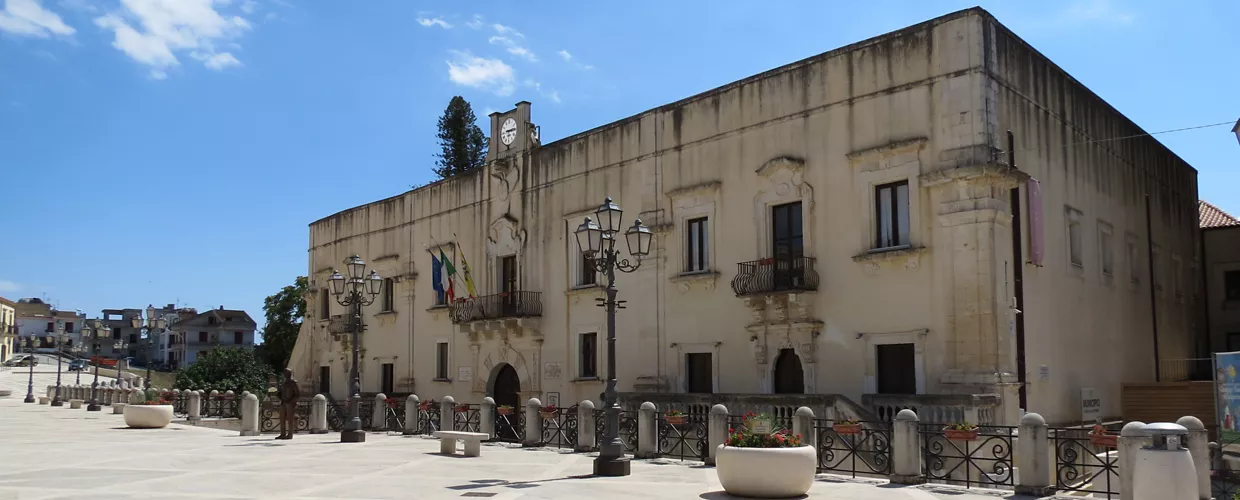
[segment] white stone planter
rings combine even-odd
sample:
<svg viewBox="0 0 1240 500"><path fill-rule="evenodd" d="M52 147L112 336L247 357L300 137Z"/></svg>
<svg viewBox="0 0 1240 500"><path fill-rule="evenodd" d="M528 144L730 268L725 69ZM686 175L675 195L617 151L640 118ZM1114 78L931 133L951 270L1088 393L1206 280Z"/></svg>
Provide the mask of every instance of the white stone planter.
<svg viewBox="0 0 1240 500"><path fill-rule="evenodd" d="M173 407L170 405L131 405L124 406L123 414L126 425L132 428L163 428L170 424L173 419Z"/></svg>
<svg viewBox="0 0 1240 500"><path fill-rule="evenodd" d="M719 445L716 452L716 470L720 483L729 494L736 496L766 498L786 498L804 495L812 485L816 474L817 456L813 446L805 446L790 448L742 448Z"/></svg>

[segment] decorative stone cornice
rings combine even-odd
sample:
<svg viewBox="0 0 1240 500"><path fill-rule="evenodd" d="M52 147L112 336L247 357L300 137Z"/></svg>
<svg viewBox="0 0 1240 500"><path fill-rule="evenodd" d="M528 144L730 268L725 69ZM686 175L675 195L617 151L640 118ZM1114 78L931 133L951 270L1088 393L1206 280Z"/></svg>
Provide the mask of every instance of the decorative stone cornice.
<svg viewBox="0 0 1240 500"><path fill-rule="evenodd" d="M799 174L803 169L806 162L802 159L790 156L779 156L768 161L758 168L755 172L762 176L769 176L774 172L784 168Z"/></svg>
<svg viewBox="0 0 1240 500"><path fill-rule="evenodd" d="M1010 166L998 164L985 164L959 167L927 173L920 176L919 180L923 186L929 187L957 181L997 184L1009 188L1015 187L1031 178L1028 174Z"/></svg>
<svg viewBox="0 0 1240 500"><path fill-rule="evenodd" d="M896 141L886 144L870 148L863 149L851 152L846 155L849 161L855 163L863 162L869 160L874 160L905 153L916 152L924 149L928 139L924 137L915 138Z"/></svg>
<svg viewBox="0 0 1240 500"><path fill-rule="evenodd" d="M676 198L701 193L712 193L716 192L721 188L722 182L720 181L711 181L703 183L676 189L666 192L667 197Z"/></svg>

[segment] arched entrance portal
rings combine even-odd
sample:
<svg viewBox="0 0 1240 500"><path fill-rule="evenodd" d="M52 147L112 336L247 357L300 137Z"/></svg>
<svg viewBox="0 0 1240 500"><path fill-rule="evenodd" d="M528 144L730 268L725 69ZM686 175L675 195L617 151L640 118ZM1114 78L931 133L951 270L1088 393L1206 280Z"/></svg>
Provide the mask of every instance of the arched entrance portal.
<svg viewBox="0 0 1240 500"><path fill-rule="evenodd" d="M804 376L801 361L793 349L781 349L774 367L774 394L804 394Z"/></svg>
<svg viewBox="0 0 1240 500"><path fill-rule="evenodd" d="M524 410L519 403L520 381L518 374L512 365L505 363L496 368L491 384L490 391L491 396L497 406L508 406L513 408L516 413L512 416L504 416L496 415L496 429L497 439L512 441L518 438L516 431L519 421L517 415Z"/></svg>

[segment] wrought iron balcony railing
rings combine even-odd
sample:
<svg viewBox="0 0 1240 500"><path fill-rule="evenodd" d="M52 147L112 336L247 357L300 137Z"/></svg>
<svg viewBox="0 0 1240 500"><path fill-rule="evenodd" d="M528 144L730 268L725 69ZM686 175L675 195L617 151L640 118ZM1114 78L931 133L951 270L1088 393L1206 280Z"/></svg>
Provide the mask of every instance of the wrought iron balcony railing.
<svg viewBox="0 0 1240 500"><path fill-rule="evenodd" d="M800 256L798 257L777 257L739 263L737 276L731 282L732 289L737 296L797 291L816 291L819 284L819 277L814 268L815 258Z"/></svg>
<svg viewBox="0 0 1240 500"><path fill-rule="evenodd" d="M517 291L489 295L460 301L452 306L452 318L455 323L462 323L483 320L493 320L507 318L535 317L542 316L541 292Z"/></svg>

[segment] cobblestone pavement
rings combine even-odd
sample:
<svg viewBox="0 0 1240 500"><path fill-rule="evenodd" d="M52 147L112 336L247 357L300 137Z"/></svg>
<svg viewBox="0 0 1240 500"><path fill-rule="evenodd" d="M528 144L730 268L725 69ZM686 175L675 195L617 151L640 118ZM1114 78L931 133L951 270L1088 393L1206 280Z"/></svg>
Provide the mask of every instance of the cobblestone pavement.
<svg viewBox="0 0 1240 500"><path fill-rule="evenodd" d="M364 444L341 444L336 434L318 435L298 434L293 441L273 441L272 436L240 437L236 432L178 425L156 430L125 429L121 415L112 415L108 408L98 413L22 403L20 397L0 398L0 430L4 435L0 449L0 499L34 499L107 498L111 500L260 498L299 499L445 499L449 498L540 499L726 499L712 468L673 461L634 461L629 478L591 478L591 456L546 449L525 449L496 445L485 445L480 458L439 456L437 440L372 433ZM817 499L894 500L977 500L998 498L1002 493L929 487L902 487L875 480L856 480L820 474L808 497ZM0 388L13 381L0 379Z"/></svg>

